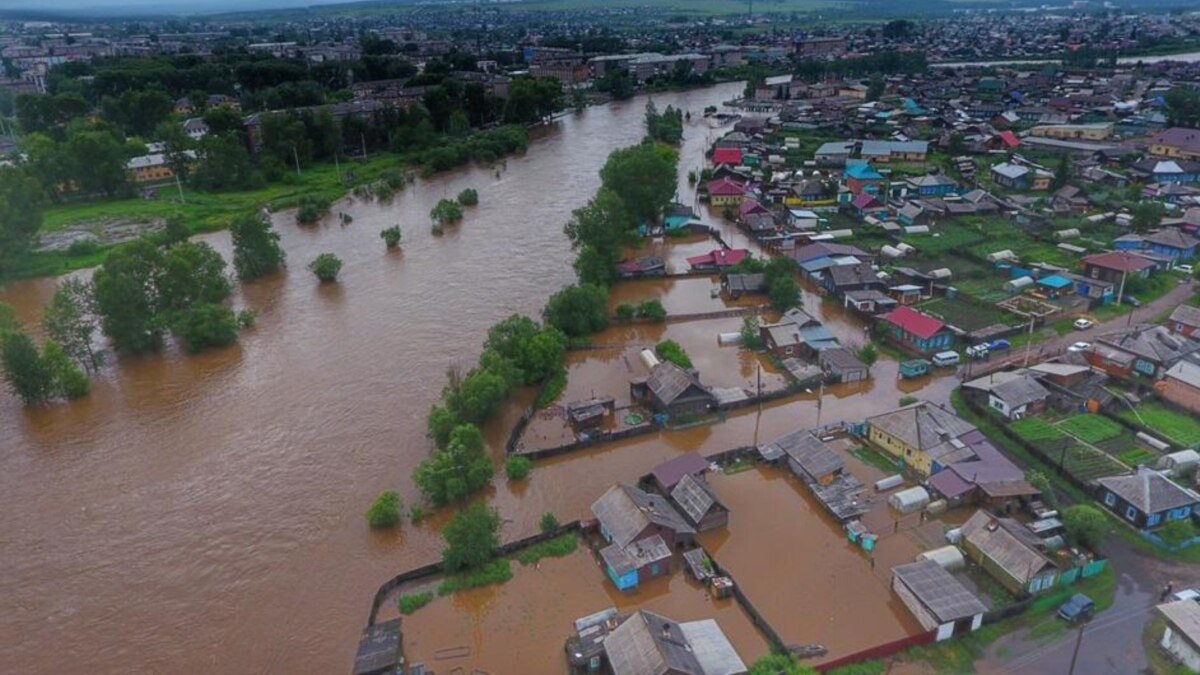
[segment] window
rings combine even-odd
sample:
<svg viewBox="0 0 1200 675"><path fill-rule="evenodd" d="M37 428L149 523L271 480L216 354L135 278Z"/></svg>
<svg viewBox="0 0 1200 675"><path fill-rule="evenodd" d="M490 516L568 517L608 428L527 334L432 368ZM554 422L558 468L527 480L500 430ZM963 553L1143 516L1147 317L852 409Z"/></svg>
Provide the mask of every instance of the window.
<svg viewBox="0 0 1200 675"><path fill-rule="evenodd" d="M1132 506L1127 506L1125 513L1125 517L1131 522L1136 520L1137 510Z"/></svg>
<svg viewBox="0 0 1200 675"><path fill-rule="evenodd" d="M1147 527L1153 527L1157 525L1161 520L1161 514L1152 514L1148 516L1146 523ZM1169 520L1171 515L1168 515Z"/></svg>
<svg viewBox="0 0 1200 675"><path fill-rule="evenodd" d="M1115 503L1115 495L1109 491L1104 497L1104 501L1105 505L1112 507Z"/></svg>

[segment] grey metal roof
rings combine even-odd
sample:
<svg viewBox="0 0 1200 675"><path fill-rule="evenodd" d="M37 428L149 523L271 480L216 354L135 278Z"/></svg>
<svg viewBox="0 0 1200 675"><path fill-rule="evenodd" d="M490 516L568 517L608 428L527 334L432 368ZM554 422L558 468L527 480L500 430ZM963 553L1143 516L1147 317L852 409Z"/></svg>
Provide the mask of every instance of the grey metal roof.
<svg viewBox="0 0 1200 675"><path fill-rule="evenodd" d="M834 371L843 371L859 369L867 370L867 366L857 358L854 354L844 347L835 347L837 348L825 349L819 353L818 358L820 365L827 367Z"/></svg>
<svg viewBox="0 0 1200 675"><path fill-rule="evenodd" d="M1180 335L1174 335L1164 326L1141 324L1133 327L1099 336L1097 341L1159 364L1169 366L1185 356L1200 349L1200 344Z"/></svg>
<svg viewBox="0 0 1200 675"><path fill-rule="evenodd" d="M1172 322L1181 323L1187 326L1200 327L1200 308L1190 305L1184 304L1178 306L1172 313L1169 320Z"/></svg>
<svg viewBox="0 0 1200 675"><path fill-rule="evenodd" d="M950 412L927 402L920 403L866 419L869 424L892 436L898 438L911 447L924 451L930 450L949 439L955 439L975 430L974 426Z"/></svg>
<svg viewBox="0 0 1200 675"><path fill-rule="evenodd" d="M837 472L845 466L841 457L824 443L807 430L801 430L787 434L774 442L780 446L790 459L794 461L808 474L815 479Z"/></svg>
<svg viewBox="0 0 1200 675"><path fill-rule="evenodd" d="M1200 645L1200 602L1188 599L1158 605L1157 609L1172 625L1174 629L1183 635L1194 645Z"/></svg>
<svg viewBox="0 0 1200 675"><path fill-rule="evenodd" d="M891 568L892 572L935 617L942 623L952 622L986 612L987 608L977 597L952 575L934 560L927 559Z"/></svg>
<svg viewBox="0 0 1200 675"><path fill-rule="evenodd" d="M661 496L647 493L635 487L623 484L619 484L612 487L592 505L591 510L619 546L624 547L629 545L650 523L669 529L677 533L694 533L695 531L671 505Z"/></svg>
<svg viewBox="0 0 1200 675"><path fill-rule="evenodd" d="M649 389L664 404L669 405L685 393L689 388L694 387L705 393L709 393L696 377L672 362L661 362L653 368L647 382Z"/></svg>
<svg viewBox="0 0 1200 675"><path fill-rule="evenodd" d="M1147 468L1143 468L1134 474L1101 478L1097 480L1099 484L1144 513L1151 514L1200 503L1200 495L1193 491L1179 486L1158 472Z"/></svg>
<svg viewBox="0 0 1200 675"><path fill-rule="evenodd" d="M1017 407L1038 401L1045 400L1049 393L1034 377L1022 376L1004 382L993 388L992 394L1004 401L1010 406Z"/></svg>
<svg viewBox="0 0 1200 675"><path fill-rule="evenodd" d="M657 534L634 542L624 547L612 544L601 550L600 554L603 560L618 576L622 576L630 572L655 562L670 558L672 554L669 547L661 536Z"/></svg>
<svg viewBox="0 0 1200 675"><path fill-rule="evenodd" d="M648 610L640 610L615 629L604 641L613 675L662 675L669 672L691 675L739 675L746 672L746 667L714 620L710 619L680 624Z"/></svg>
<svg viewBox="0 0 1200 675"><path fill-rule="evenodd" d="M1047 566L1053 567L1053 562L1035 547L1036 537L1015 520L995 517L980 509L960 528L964 540L972 544L1009 574L1023 584L1035 577Z"/></svg>
<svg viewBox="0 0 1200 675"><path fill-rule="evenodd" d="M1189 386L1196 388L1200 388L1200 366L1187 360L1182 360L1165 372L1164 377L1176 380Z"/></svg>
<svg viewBox="0 0 1200 675"><path fill-rule="evenodd" d="M694 478L692 474L684 474L671 492L671 498L680 508L688 519L694 524L698 524L714 505L722 504L705 480Z"/></svg>

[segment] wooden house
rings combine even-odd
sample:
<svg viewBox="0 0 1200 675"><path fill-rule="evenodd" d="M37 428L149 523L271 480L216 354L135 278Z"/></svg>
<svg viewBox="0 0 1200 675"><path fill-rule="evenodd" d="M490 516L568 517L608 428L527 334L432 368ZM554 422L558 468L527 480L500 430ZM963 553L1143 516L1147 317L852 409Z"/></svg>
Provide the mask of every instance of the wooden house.
<svg viewBox="0 0 1200 675"><path fill-rule="evenodd" d="M1159 472L1148 468L1142 468L1133 474L1122 476L1111 476L1097 479L1099 501L1108 509L1135 528L1141 530L1154 530L1170 521L1187 519L1195 513L1200 513L1200 496L1194 491L1180 486Z"/></svg>
<svg viewBox="0 0 1200 675"><path fill-rule="evenodd" d="M631 380L631 398L635 401L642 403L656 411L672 417L685 416L701 416L716 406L716 397L709 388L701 384L696 374L687 371L672 362L662 362L653 367L649 377Z"/></svg>
<svg viewBox="0 0 1200 675"><path fill-rule="evenodd" d="M1059 568L1042 551L1043 544L1040 539L1018 521L1008 518L998 518L980 509L960 529L962 536L961 545L968 556L982 567L1002 585L1016 595L1034 594L1054 588L1059 578Z"/></svg>
<svg viewBox="0 0 1200 675"><path fill-rule="evenodd" d="M982 624L983 614L988 610L982 601L936 561L928 559L893 567L892 589L926 631L936 630L936 641L947 639L956 634L977 630Z"/></svg>
<svg viewBox="0 0 1200 675"><path fill-rule="evenodd" d="M691 473L683 475L670 493L671 499L699 533L726 526L728 522L729 510L723 503L704 479L694 477Z"/></svg>

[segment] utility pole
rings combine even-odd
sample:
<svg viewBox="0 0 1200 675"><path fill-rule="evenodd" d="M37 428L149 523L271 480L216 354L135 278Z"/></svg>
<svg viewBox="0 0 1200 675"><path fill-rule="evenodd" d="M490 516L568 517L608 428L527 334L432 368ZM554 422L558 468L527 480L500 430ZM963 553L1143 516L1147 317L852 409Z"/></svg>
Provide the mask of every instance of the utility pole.
<svg viewBox="0 0 1200 675"><path fill-rule="evenodd" d="M1035 317L1031 311L1030 317L1030 321L1027 344L1024 358L1023 367L1027 367L1029 361L1032 344L1033 329L1035 324Z"/></svg>
<svg viewBox="0 0 1200 675"><path fill-rule="evenodd" d="M301 177L301 172L300 165L298 157L298 152L295 144L293 144L293 154L298 178Z"/></svg>
<svg viewBox="0 0 1200 675"><path fill-rule="evenodd" d="M186 202L183 192L178 172L174 172L174 176L178 191L181 204Z"/></svg>
<svg viewBox="0 0 1200 675"><path fill-rule="evenodd" d="M365 135L360 133L360 140L362 149L363 159L365 163L367 156L367 150L365 142Z"/></svg>

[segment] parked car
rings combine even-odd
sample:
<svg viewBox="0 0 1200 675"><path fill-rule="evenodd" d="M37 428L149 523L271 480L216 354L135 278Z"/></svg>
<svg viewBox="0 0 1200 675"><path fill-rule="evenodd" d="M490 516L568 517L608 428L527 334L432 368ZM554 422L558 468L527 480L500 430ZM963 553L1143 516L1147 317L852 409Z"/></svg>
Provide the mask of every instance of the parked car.
<svg viewBox="0 0 1200 675"><path fill-rule="evenodd" d="M1075 321L1073 325L1076 330L1087 330L1092 328L1096 323L1088 319L1080 318Z"/></svg>
<svg viewBox="0 0 1200 675"><path fill-rule="evenodd" d="M1131 295L1126 294L1122 296L1122 303L1136 308L1141 306L1142 304L1139 299Z"/></svg>
<svg viewBox="0 0 1200 675"><path fill-rule="evenodd" d="M1000 351L1009 349L1011 345L1009 341L1005 339L997 339L986 344L989 351Z"/></svg>
<svg viewBox="0 0 1200 675"><path fill-rule="evenodd" d="M960 363L961 357L956 351L944 351L936 354L932 357L932 361L935 366L941 367L954 366Z"/></svg>
<svg viewBox="0 0 1200 675"><path fill-rule="evenodd" d="M968 357L974 359L986 359L989 354L989 346L984 344L969 346L966 351Z"/></svg>
<svg viewBox="0 0 1200 675"><path fill-rule="evenodd" d="M1192 588L1194 589L1185 589L1174 593L1172 596L1174 600L1187 600L1200 601L1200 589Z"/></svg>
<svg viewBox="0 0 1200 675"><path fill-rule="evenodd" d="M1191 276L1194 272L1194 269L1192 265L1188 264L1176 264L1173 269Z"/></svg>
<svg viewBox="0 0 1200 675"><path fill-rule="evenodd" d="M1057 613L1059 617L1065 620L1069 623L1079 623L1087 620L1091 618L1095 609L1094 601L1085 594L1075 594L1059 608Z"/></svg>
<svg viewBox="0 0 1200 675"><path fill-rule="evenodd" d="M1092 345L1088 342L1084 342L1080 341L1082 342L1077 342L1068 347L1067 352L1082 352L1086 351L1090 349Z"/></svg>

